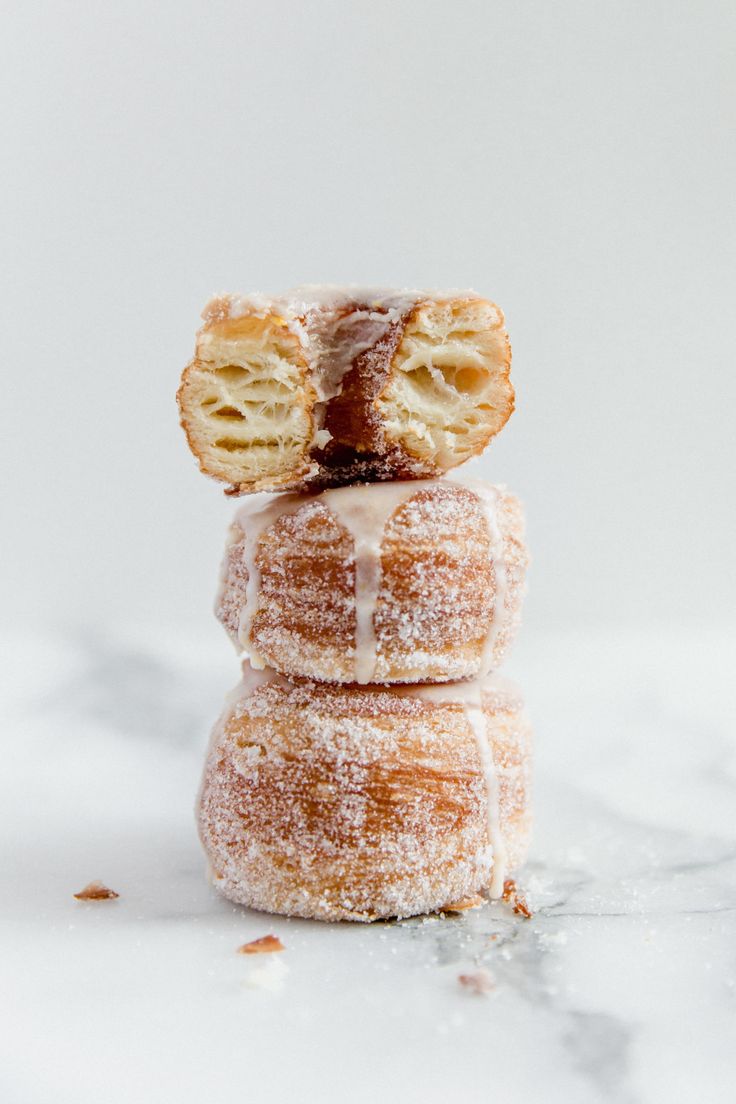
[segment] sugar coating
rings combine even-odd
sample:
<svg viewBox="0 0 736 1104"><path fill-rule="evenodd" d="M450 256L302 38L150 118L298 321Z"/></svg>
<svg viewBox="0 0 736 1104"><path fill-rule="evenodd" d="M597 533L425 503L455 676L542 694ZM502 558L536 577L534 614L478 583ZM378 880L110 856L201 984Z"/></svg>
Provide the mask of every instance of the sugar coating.
<svg viewBox="0 0 736 1104"><path fill-rule="evenodd" d="M521 505L504 487L436 479L417 483L363 486L310 496L268 496L265 506L250 499L237 513L224 559L216 612L235 644L259 664L266 664L286 674L339 682L366 681L381 683L454 680L485 674L498 666L506 655L519 625L528 559ZM370 663L361 662L360 609L372 628ZM377 589L366 595L360 584L364 576L377 576ZM350 512L340 505L346 497L353 503ZM488 523L491 506L495 525Z"/></svg>
<svg viewBox="0 0 736 1104"><path fill-rule="evenodd" d="M388 689L326 686L307 682L295 684L266 672L253 676L234 693L215 731L206 765L199 804L199 828L217 888L230 899L265 911L329 920L418 915L489 887L501 844L489 838L487 778L466 705L479 683L454 686ZM508 870L523 860L530 830L529 792L530 732L516 689L495 677L481 686L482 714L498 787L498 821Z"/></svg>

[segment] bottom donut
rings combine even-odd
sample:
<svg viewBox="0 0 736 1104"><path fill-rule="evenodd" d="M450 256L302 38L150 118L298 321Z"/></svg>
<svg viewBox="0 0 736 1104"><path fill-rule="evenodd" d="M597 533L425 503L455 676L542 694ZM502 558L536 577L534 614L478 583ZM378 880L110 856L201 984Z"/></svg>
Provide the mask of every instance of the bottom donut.
<svg viewBox="0 0 736 1104"><path fill-rule="evenodd" d="M497 676L465 683L387 688L291 683L269 671L259 672L246 668L212 735L198 803L199 832L217 888L229 899L259 910L314 919L365 921L429 913L483 890L499 897L505 877L525 859L531 828L530 787L531 734L516 687Z"/></svg>

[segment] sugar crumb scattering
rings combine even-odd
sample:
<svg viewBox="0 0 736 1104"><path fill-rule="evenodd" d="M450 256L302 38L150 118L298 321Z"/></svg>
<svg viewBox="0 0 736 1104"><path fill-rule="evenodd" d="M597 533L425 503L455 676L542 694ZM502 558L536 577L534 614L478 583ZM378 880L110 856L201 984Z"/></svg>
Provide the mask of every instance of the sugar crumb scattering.
<svg viewBox="0 0 736 1104"><path fill-rule="evenodd" d="M96 880L89 883L81 890L73 895L77 900L84 901L88 901L109 900L118 898L119 894L105 885L100 881Z"/></svg>
<svg viewBox="0 0 736 1104"><path fill-rule="evenodd" d="M269 934L241 945L238 949L237 953L245 955L250 955L277 952L285 950L284 946L276 936Z"/></svg>

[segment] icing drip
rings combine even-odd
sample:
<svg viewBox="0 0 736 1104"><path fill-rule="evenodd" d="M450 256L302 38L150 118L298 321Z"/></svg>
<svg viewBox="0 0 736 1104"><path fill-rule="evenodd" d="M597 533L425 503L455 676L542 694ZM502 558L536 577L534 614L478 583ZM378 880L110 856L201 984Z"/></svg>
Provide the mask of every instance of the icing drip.
<svg viewBox="0 0 736 1104"><path fill-rule="evenodd" d="M370 485L370 489L360 485L329 490L323 493L322 500L335 518L351 534L354 544L355 580L355 615L354 676L357 683L363 685L370 683L375 674L377 645L374 623L374 616L381 583L381 547L386 524L397 509L433 481L412 481Z"/></svg>
<svg viewBox="0 0 736 1104"><path fill-rule="evenodd" d="M253 667L262 669L265 665L251 638L251 628L258 608L260 588L260 573L256 561L260 539L265 530L283 514L292 513L310 501L320 501L352 537L354 547L355 597L354 679L361 685L371 683L375 673L377 646L374 623L374 615L381 584L381 547L386 523L402 504L415 496L424 487L435 484L432 480L416 480L329 489L318 495L286 494L253 496L236 514L236 522L244 533L243 558L247 573L246 596L240 612L238 638Z"/></svg>
<svg viewBox="0 0 736 1104"><path fill-rule="evenodd" d="M500 493L497 487L474 481L470 488L482 503L490 538L490 556L493 566L495 586L493 616L485 639L481 656L480 679L473 680L472 686L477 687L477 696L465 703L465 712L476 739L486 787L488 835L492 853L492 868L489 894L492 899L502 895L507 865L507 856L499 821L499 791L498 778L487 735L480 680L489 674L494 664L494 650L504 615L507 589L507 577L504 554L503 539L498 516Z"/></svg>
<svg viewBox="0 0 736 1104"><path fill-rule="evenodd" d="M491 898L500 897L503 891L507 865L506 849L501 830L499 810L500 800L498 778L488 737L486 719L482 702L482 691L480 683L474 680L474 684L477 689L477 699L469 701L464 705L466 717L473 731L478 748L480 763L484 778L487 800L487 826L492 865L489 892Z"/></svg>
<svg viewBox="0 0 736 1104"><path fill-rule="evenodd" d="M439 703L460 704L463 709L476 741L486 792L487 828L491 865L491 878L489 886L489 897L494 898L501 897L508 867L508 858L500 822L500 795L498 777L488 736L486 714L484 710L484 696L495 695L519 708L518 696L512 683L495 676L489 679L478 678L464 682L389 688L392 693Z"/></svg>
<svg viewBox="0 0 736 1104"><path fill-rule="evenodd" d="M238 511L235 518L244 533L243 558L247 572L246 595L239 614L238 640L248 657L253 668L263 670L266 665L251 639L251 628L259 603L261 574L257 564L257 555L262 533L283 515L294 512L310 500L308 496L293 494L260 494L252 496L252 501Z"/></svg>
<svg viewBox="0 0 736 1104"><path fill-rule="evenodd" d="M370 684L375 676L378 645L375 632L374 618L381 585L381 551L386 524L399 507L416 496L422 489L438 485L437 480L415 480L333 488L314 495L297 494L255 495L248 499L236 514L236 523L243 532L243 563L247 572L245 600L239 612L238 641L255 668L263 669L264 662L251 639L251 629L258 610L261 578L257 563L258 548L262 534L284 514L292 513L311 502L321 502L353 540L355 624L354 653L354 682L363 685ZM494 666L494 648L503 623L508 584L504 556L503 536L498 517L499 489L481 482L457 482L441 480L439 485L462 486L475 495L483 508L490 539L489 557L492 561L495 583L493 613L482 647L479 675L484 678ZM217 604L222 601L222 584Z"/></svg>

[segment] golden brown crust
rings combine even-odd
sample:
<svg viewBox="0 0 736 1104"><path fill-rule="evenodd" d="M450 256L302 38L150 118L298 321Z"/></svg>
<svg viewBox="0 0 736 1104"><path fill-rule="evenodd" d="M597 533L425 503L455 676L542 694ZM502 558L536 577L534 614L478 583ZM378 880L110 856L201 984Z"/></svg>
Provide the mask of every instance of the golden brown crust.
<svg viewBox="0 0 736 1104"><path fill-rule="evenodd" d="M485 488L495 505L500 540L494 547L484 503L472 486L445 481L427 484L406 484L406 495L389 516L380 543L380 585L374 606L375 662L370 681L380 683L444 681L472 677L497 666L508 651L519 623L528 558L521 505L509 491ZM236 522L223 568L223 584L215 612L235 643L283 674L332 682L356 681L356 565L353 536L334 512L343 490L306 500L298 509L283 514L264 531L253 550L247 514ZM242 613L247 604L248 562L254 555L261 582L251 601L255 607L248 625L242 630ZM359 488L361 509L365 514L388 490L376 485Z"/></svg>
<svg viewBox="0 0 736 1104"><path fill-rule="evenodd" d="M405 455L428 467L428 474L442 473L481 453L507 422L514 408L514 392L510 380L511 349L503 314L496 305L476 297L421 300L405 320L397 346L374 406L385 440L399 444Z"/></svg>
<svg viewBox="0 0 736 1104"><path fill-rule="evenodd" d="M199 806L200 833L218 889L230 899L266 911L326 920L366 920L436 911L448 902L471 898L489 885L492 866L489 855L488 792L476 735L463 702L422 700L416 693L271 682L253 691L242 690L238 699L230 704L215 735L206 766ZM510 870L524 860L530 831L529 785L531 736L516 695L492 688L484 693L484 721L497 775L500 829Z"/></svg>
<svg viewBox="0 0 736 1104"><path fill-rule="evenodd" d="M284 489L306 479L315 468L309 456L314 430L314 392L310 383L308 363L297 338L285 325L279 313L271 312L262 317L253 314L233 319L209 318L199 332L195 357L185 369L177 395L181 423L191 450L199 461L200 471L224 481L233 481L233 473L240 472L249 491Z"/></svg>
<svg viewBox="0 0 736 1104"><path fill-rule="evenodd" d="M75 899L82 901L96 901L117 899L120 895L100 881L93 881L88 884L80 891L74 894Z"/></svg>
<svg viewBox="0 0 736 1104"><path fill-rule="evenodd" d="M446 298L395 292L376 302L346 293L337 307L304 301L221 298L206 308L194 358L184 371L177 397L186 438L204 473L231 484L228 493L328 487L368 481L427 478L442 474L480 452L503 426L513 410L513 389L509 379L510 349L501 311L493 304L468 293Z"/></svg>
<svg viewBox="0 0 736 1104"><path fill-rule="evenodd" d="M278 938L272 934L270 934L245 943L238 948L237 953L245 955L249 955L280 952L286 949Z"/></svg>

